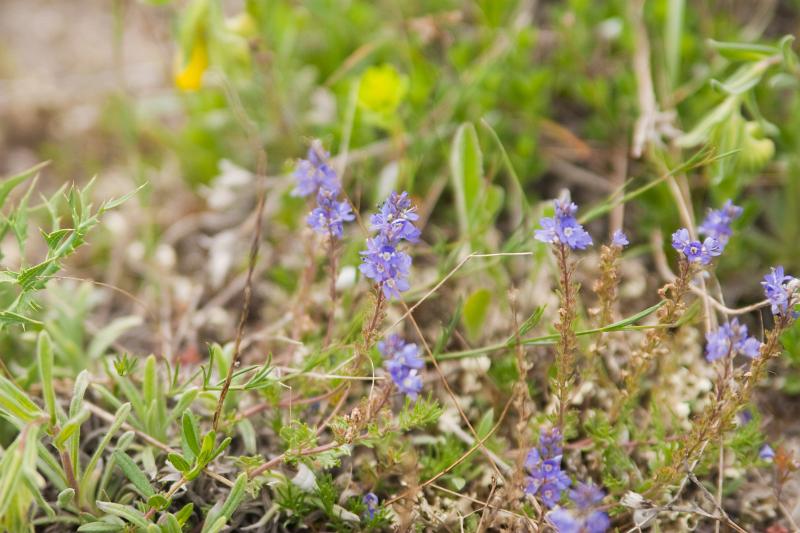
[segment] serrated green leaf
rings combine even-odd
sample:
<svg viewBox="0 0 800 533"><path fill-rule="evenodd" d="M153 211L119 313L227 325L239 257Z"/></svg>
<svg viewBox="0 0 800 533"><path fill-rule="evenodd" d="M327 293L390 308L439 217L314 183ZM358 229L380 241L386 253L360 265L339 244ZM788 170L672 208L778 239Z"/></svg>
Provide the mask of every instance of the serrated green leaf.
<svg viewBox="0 0 800 533"><path fill-rule="evenodd" d="M38 164L18 174L4 179L0 184L0 210L3 207L8 196L13 190L16 187L28 179L32 177L40 170L49 164L49 160Z"/></svg>

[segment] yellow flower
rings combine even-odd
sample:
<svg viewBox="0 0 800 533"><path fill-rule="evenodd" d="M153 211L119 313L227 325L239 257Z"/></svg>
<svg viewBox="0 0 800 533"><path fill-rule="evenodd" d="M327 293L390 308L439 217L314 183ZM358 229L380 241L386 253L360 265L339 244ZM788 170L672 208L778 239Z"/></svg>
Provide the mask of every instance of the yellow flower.
<svg viewBox="0 0 800 533"><path fill-rule="evenodd" d="M203 75L209 64L206 44L202 38L196 39L191 51L190 57L188 62L175 76L174 82L177 88L183 91L195 91L201 87ZM179 65L183 62L178 62Z"/></svg>
<svg viewBox="0 0 800 533"><path fill-rule="evenodd" d="M358 105L368 111L384 117L395 113L406 94L408 85L408 79L396 70L394 66L387 64L371 67L364 72L361 79L358 97Z"/></svg>

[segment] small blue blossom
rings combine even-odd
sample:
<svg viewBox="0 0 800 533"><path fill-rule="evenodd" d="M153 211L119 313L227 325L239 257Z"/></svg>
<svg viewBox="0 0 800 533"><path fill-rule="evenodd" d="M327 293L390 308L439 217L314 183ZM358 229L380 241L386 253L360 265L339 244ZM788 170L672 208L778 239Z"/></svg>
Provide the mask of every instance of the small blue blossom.
<svg viewBox="0 0 800 533"><path fill-rule="evenodd" d="M555 217L545 217L540 220L541 229L536 230L534 235L537 240L550 244L565 244L574 250L578 249L582 250L593 244L591 237L577 221L575 217L577 210L577 205L567 200L558 200L554 201L555 209Z"/></svg>
<svg viewBox="0 0 800 533"><path fill-rule="evenodd" d="M359 269L366 277L373 280L380 286L384 296L388 299L395 297L400 298L400 292L408 290L410 286L407 279L412 261L409 255L386 242L382 237L378 236L367 240L367 250L360 252L362 256L362 263Z"/></svg>
<svg viewBox="0 0 800 533"><path fill-rule="evenodd" d="M369 492L363 496L362 500L367 509L367 515L369 520L373 520L377 511L377 506L379 502L378 496L371 492Z"/></svg>
<svg viewBox="0 0 800 533"><path fill-rule="evenodd" d="M731 200L727 200L721 209L715 210L710 210L703 222L698 229L699 233L715 239L720 243L721 248L724 248L733 232L731 225L743 212L742 208L733 204Z"/></svg>
<svg viewBox="0 0 800 533"><path fill-rule="evenodd" d="M707 342L706 349L706 360L713 361L727 357L733 357L739 354L743 355L749 358L755 358L759 356L761 345L762 343L754 337L748 336L748 330L746 325L740 324L735 317L733 320L720 326L716 331L707 333L706 338Z"/></svg>
<svg viewBox="0 0 800 533"><path fill-rule="evenodd" d="M610 527L611 523L607 513L600 511L594 511L585 519L584 526L585 530L589 533L605 533Z"/></svg>
<svg viewBox="0 0 800 533"><path fill-rule="evenodd" d="M761 448L759 452L759 458L765 461L772 461L775 456L775 452L769 444L764 444Z"/></svg>
<svg viewBox="0 0 800 533"><path fill-rule="evenodd" d="M714 257L718 256L723 252L719 242L710 236L703 241L692 240L688 231L686 228L681 228L672 234L672 245L674 249L682 254L691 263L699 263L705 265L709 264Z"/></svg>
<svg viewBox="0 0 800 533"><path fill-rule="evenodd" d="M525 492L531 496L538 495L547 506L552 508L557 504L563 491L570 487L571 481L565 472L561 471L562 436L558 429L541 432L539 442L539 447L531 449L526 457L525 466L529 474L526 480Z"/></svg>
<svg viewBox="0 0 800 533"><path fill-rule="evenodd" d="M424 366L424 362L419 356L419 347L413 343L406 343L398 334L392 334L384 341L378 342L378 349L385 360L384 364L398 390L415 401L422 388L422 382L419 372Z"/></svg>
<svg viewBox="0 0 800 533"><path fill-rule="evenodd" d="M412 261L408 254L397 248L403 240L414 242L418 240L420 232L413 224L418 218L407 192L399 194L392 192L388 199L379 207L379 212L371 217L372 227L378 232L376 236L367 240L367 250L361 252L362 257L361 272L368 278L376 282L380 287L384 296L388 299L400 297L400 293L409 289L407 278Z"/></svg>
<svg viewBox="0 0 800 533"><path fill-rule="evenodd" d="M767 298L770 302L773 315L786 315L796 303L793 299L793 289L789 286L796 280L793 276L785 275L782 265L771 269L771 273L766 275L761 283L764 288L765 294Z"/></svg>
<svg viewBox="0 0 800 533"><path fill-rule="evenodd" d="M610 526L610 520L607 514L595 509L605 496L603 490L591 483L580 483L577 487L569 492L569 497L577 508L574 512L561 507L557 507L548 513L547 517L559 533L605 533Z"/></svg>
<svg viewBox="0 0 800 533"><path fill-rule="evenodd" d="M337 193L322 186L317 193L317 202L318 206L307 216L307 222L312 229L316 232L323 235L328 235L340 239L343 233L343 223L347 221L352 221L355 217L348 201L337 201Z"/></svg>
<svg viewBox="0 0 800 533"><path fill-rule="evenodd" d="M552 457L561 456L562 452L562 448L563 436L561 432L558 428L553 428L547 431L544 431L540 434L539 441L540 450L545 457Z"/></svg>
<svg viewBox="0 0 800 533"><path fill-rule="evenodd" d="M370 220L373 228L388 241L394 243L404 240L414 243L419 241L420 230L414 226L414 222L419 218L407 192L399 194L393 191L380 208L378 213L372 215Z"/></svg>
<svg viewBox="0 0 800 533"><path fill-rule="evenodd" d="M580 533L582 525L579 520L575 517L567 510L561 507L557 507L548 513L547 512L547 517L558 533Z"/></svg>
<svg viewBox="0 0 800 533"><path fill-rule="evenodd" d="M294 172L294 176L296 181L296 185L291 194L294 196L304 197L317 193L319 189L323 187L338 193L340 186L335 170L327 164L329 154L323 150L320 142L315 140L309 149L307 155L307 159L299 161Z"/></svg>
<svg viewBox="0 0 800 533"><path fill-rule="evenodd" d="M629 245L629 241L625 233L622 230L618 229L612 235L611 245L619 248L623 248L628 245Z"/></svg>
<svg viewBox="0 0 800 533"><path fill-rule="evenodd" d="M584 510L592 508L601 502L605 496L604 490L590 482L588 483L579 483L574 489L570 490L569 495L570 499L575 503L578 508Z"/></svg>

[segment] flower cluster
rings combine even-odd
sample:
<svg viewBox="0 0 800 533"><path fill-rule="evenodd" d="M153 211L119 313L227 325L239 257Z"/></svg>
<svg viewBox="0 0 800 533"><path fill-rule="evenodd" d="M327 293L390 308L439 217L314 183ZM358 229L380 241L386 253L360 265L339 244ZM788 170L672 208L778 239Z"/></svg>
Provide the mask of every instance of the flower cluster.
<svg viewBox="0 0 800 533"><path fill-rule="evenodd" d="M331 190L337 190L339 186L338 178L334 169L327 164L329 153L324 150L319 140L314 140L309 149L307 155L307 159L299 161L294 173L296 185L291 194L297 197L305 197L318 192L322 187Z"/></svg>
<svg viewBox="0 0 800 533"><path fill-rule="evenodd" d="M400 297L400 293L410 288L407 279L412 261L410 256L398 248L402 241L415 242L419 241L420 231L413 223L419 218L407 192L400 193L392 192L389 197L381 206L378 212L370 217L372 228L378 235L367 240L367 249L361 252L362 258L361 271L366 277L375 281L380 287L385 298Z"/></svg>
<svg viewBox="0 0 800 533"><path fill-rule="evenodd" d="M698 229L700 234L713 238L718 241L721 251L725 247L733 231L731 226L734 220L741 216L743 209L733 204L731 200L727 200L721 209L715 210L710 210L703 222Z"/></svg>
<svg viewBox="0 0 800 533"><path fill-rule="evenodd" d="M703 265L707 265L712 261L713 257L719 256L722 252L722 248L718 240L713 237L707 237L704 241L694 240L691 239L689 232L686 228L681 228L672 234L672 245L675 250L683 254L686 259L689 263L699 263Z"/></svg>
<svg viewBox="0 0 800 533"><path fill-rule="evenodd" d="M354 215L348 202L337 200L342 190L336 173L326 162L329 154L322 149L319 141L314 141L308 152L308 159L300 161L294 174L297 184L291 195L298 196L307 196L316 192L317 207L307 216L307 223L317 233L340 239L343 233L343 222L354 220Z"/></svg>
<svg viewBox="0 0 800 533"><path fill-rule="evenodd" d="M307 221L310 227L319 234L328 235L337 238L341 238L343 233L343 222L354 220L354 215L348 202L344 201L338 201L338 192L327 188L321 187L318 192L317 197L317 206L308 216Z"/></svg>
<svg viewBox="0 0 800 533"><path fill-rule="evenodd" d="M419 356L419 347L413 343L406 343L398 334L392 334L383 341L378 342L378 349L385 360L384 365L388 371L396 387L404 394L415 401L422 388L422 382L419 372L424 366L424 362Z"/></svg>
<svg viewBox="0 0 800 533"><path fill-rule="evenodd" d="M550 244L566 244L569 248L582 250L593 244L592 239L575 217L578 207L567 198L554 201L555 213L553 217L545 217L540 219L541 229L535 231L535 238L542 242Z"/></svg>
<svg viewBox="0 0 800 533"><path fill-rule="evenodd" d="M746 325L740 324L736 318L735 318L715 331L706 334L707 345L706 346L706 360L713 361L727 357L733 357L738 354L751 358L756 358L759 354L761 346L761 342L754 337L748 336L748 329Z"/></svg>
<svg viewBox="0 0 800 533"><path fill-rule="evenodd" d="M610 519L606 513L595 508L601 502L605 495L602 489L591 483L582 483L569 492L569 498L575 504L576 508L573 512L558 506L546 515L555 528L558 533L604 533L610 527Z"/></svg>
<svg viewBox="0 0 800 533"><path fill-rule="evenodd" d="M540 434L539 447L531 449L526 458L525 466L530 475L526 481L525 493L533 496L538 495L547 506L551 508L557 504L563 491L570 487L571 481L565 472L561 470L562 448L562 436L559 430L555 428Z"/></svg>
<svg viewBox="0 0 800 533"><path fill-rule="evenodd" d="M771 268L771 273L766 275L761 283L764 288L765 294L771 305L773 315L779 315L783 316L787 315L797 302L793 299L794 285L797 280L793 277L785 274L782 266ZM793 316L796 317L796 313L792 312Z"/></svg>

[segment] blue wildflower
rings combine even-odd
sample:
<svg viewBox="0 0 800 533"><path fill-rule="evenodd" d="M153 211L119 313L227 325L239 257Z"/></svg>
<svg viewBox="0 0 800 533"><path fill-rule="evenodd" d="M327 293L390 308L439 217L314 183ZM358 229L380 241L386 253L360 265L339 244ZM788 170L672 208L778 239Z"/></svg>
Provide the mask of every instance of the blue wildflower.
<svg viewBox="0 0 800 533"><path fill-rule="evenodd" d="M765 461L772 461L775 456L775 452L769 444L764 444L759 452L759 458Z"/></svg>
<svg viewBox="0 0 800 533"><path fill-rule="evenodd" d="M688 231L686 228L681 228L672 234L672 245L674 249L682 254L691 263L699 263L705 265L709 264L714 257L718 256L723 252L719 242L712 237L708 237L704 241L692 240Z"/></svg>
<svg viewBox="0 0 800 533"><path fill-rule="evenodd" d="M766 296L770 302L773 315L786 315L796 303L793 299L793 288L789 285L797 280L793 277L785 274L782 265L771 269L771 273L766 275L761 283L764 288Z"/></svg>
<svg viewBox="0 0 800 533"><path fill-rule="evenodd" d="M399 194L393 191L380 208L378 213L371 216L372 228L385 237L387 241L394 242L405 240L413 243L419 241L420 230L414 226L414 222L419 218L407 192Z"/></svg>
<svg viewBox="0 0 800 533"><path fill-rule="evenodd" d="M591 483L581 483L575 489L570 491L569 496L578 508L573 512L561 507L557 507L548 513L547 517L558 533L605 533L610 526L610 520L607 514L595 509L605 496L603 490Z"/></svg>
<svg viewBox="0 0 800 533"><path fill-rule="evenodd" d="M723 250L733 232L731 225L743 212L742 208L733 204L731 200L727 200L721 209L715 210L710 210L703 222L698 229L699 233L713 238L717 240Z"/></svg>
<svg viewBox="0 0 800 533"><path fill-rule="evenodd" d="M338 201L337 198L338 193L322 186L317 193L317 207L307 216L307 222L312 229L316 232L323 235L329 235L336 238L341 238L343 233L343 222L348 221L352 221L355 217L348 201Z"/></svg>
<svg viewBox="0 0 800 533"><path fill-rule="evenodd" d="M623 248L629 244L629 240L625 234L622 230L619 229L614 232L612 236L611 245L619 248Z"/></svg>
<svg viewBox="0 0 800 533"><path fill-rule="evenodd" d="M565 472L561 471L562 436L558 429L542 432L539 441L539 447L531 449L526 457L525 466L529 474L526 480L525 492L532 496L538 495L547 506L552 508L557 504L563 491L570 487L571 481Z"/></svg>
<svg viewBox="0 0 800 533"><path fill-rule="evenodd" d="M580 521L567 510L561 507L557 507L548 513L547 517L558 533L580 533L582 525Z"/></svg>
<svg viewBox="0 0 800 533"><path fill-rule="evenodd" d="M537 240L550 244L565 244L574 250L578 249L582 250L593 244L591 237L577 221L575 217L577 210L577 205L568 200L555 200L555 217L545 217L540 220L541 229L536 230L534 235Z"/></svg>
<svg viewBox="0 0 800 533"><path fill-rule="evenodd" d="M367 240L367 250L360 252L362 256L362 263L359 269L366 277L373 280L380 286L385 298L400 297L400 293L409 289L407 278L412 261L410 256L387 242L379 236Z"/></svg>
<svg viewBox="0 0 800 533"><path fill-rule="evenodd" d="M413 343L407 343L398 335L392 334L384 341L378 342L378 350L386 360L384 364L398 390L415 401L422 388L422 381L419 372L424 366L424 362L419 356L419 347Z"/></svg>
<svg viewBox="0 0 800 533"><path fill-rule="evenodd" d="M574 489L569 492L569 496L579 509L585 510L593 507L600 503L606 495L601 488L590 482L588 483L579 483Z"/></svg>
<svg viewBox="0 0 800 533"><path fill-rule="evenodd" d="M562 447L563 437L561 431L557 428L553 428L547 431L543 431L540 435L539 440L540 449L545 457L554 457L562 455Z"/></svg>
<svg viewBox="0 0 800 533"><path fill-rule="evenodd" d="M319 141L315 139L308 151L307 159L299 161L294 173L296 185L291 194L295 196L305 197L317 193L319 189L323 187L338 193L340 187L335 170L326 163L329 155L322 147Z"/></svg>
<svg viewBox="0 0 800 533"><path fill-rule="evenodd" d="M419 218L406 192L399 194L392 192L388 199L381 206L378 213L371 217L372 227L378 232L375 237L367 240L367 250L361 252L362 258L361 271L365 276L378 284L386 298L399 297L401 292L409 289L407 278L412 261L410 256L397 248L403 240L414 242L418 240L420 232L413 224Z"/></svg>
<svg viewBox="0 0 800 533"><path fill-rule="evenodd" d="M377 510L377 506L379 502L378 496L371 492L369 492L363 496L363 502L366 507L367 513L369 520L373 520L375 516Z"/></svg>
<svg viewBox="0 0 800 533"><path fill-rule="evenodd" d="M733 320L720 326L716 331L707 333L706 358L709 361L714 361L728 356L733 357L738 354L751 358L755 358L759 356L761 345L762 343L754 337L748 336L748 329L746 325L740 324L735 317Z"/></svg>

